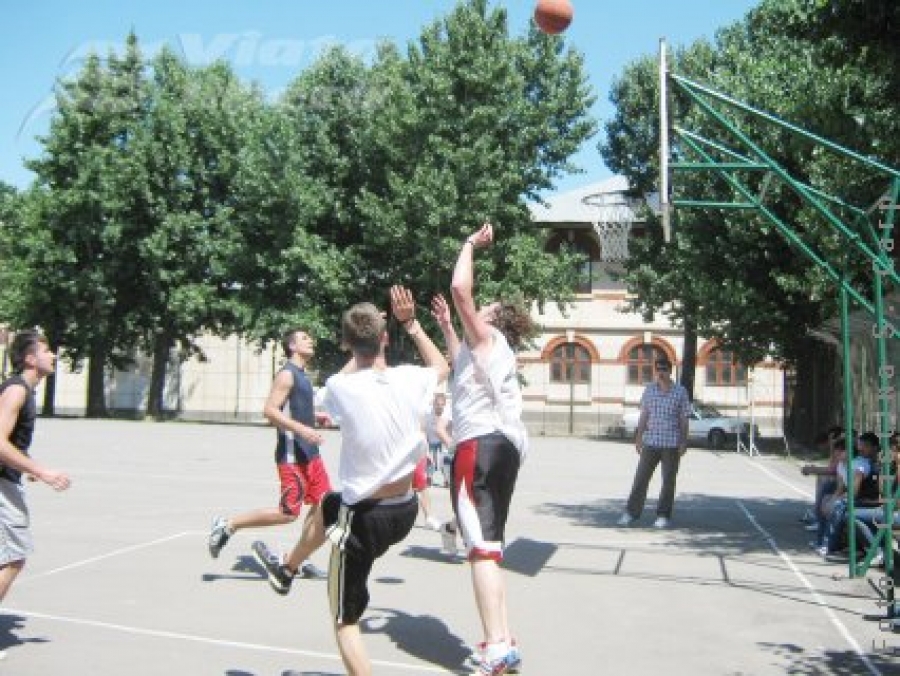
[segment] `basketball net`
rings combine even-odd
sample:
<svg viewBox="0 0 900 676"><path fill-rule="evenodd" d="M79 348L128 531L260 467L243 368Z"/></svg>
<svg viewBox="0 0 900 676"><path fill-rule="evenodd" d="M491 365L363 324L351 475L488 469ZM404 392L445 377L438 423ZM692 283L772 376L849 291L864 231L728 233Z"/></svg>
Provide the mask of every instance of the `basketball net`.
<svg viewBox="0 0 900 676"><path fill-rule="evenodd" d="M635 213L632 207L623 197L616 203L607 203L610 197L607 193L585 196L582 201L586 205L593 208L591 220L594 231L600 242L601 248L600 257L603 262L623 262L629 258L628 241L631 228L635 217Z"/></svg>

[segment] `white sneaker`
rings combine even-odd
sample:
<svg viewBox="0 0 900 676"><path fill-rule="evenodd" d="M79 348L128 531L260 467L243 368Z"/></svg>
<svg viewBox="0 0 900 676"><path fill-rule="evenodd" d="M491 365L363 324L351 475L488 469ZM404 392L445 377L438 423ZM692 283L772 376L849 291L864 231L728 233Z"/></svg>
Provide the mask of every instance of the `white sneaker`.
<svg viewBox="0 0 900 676"><path fill-rule="evenodd" d="M442 524L440 520L435 517L429 517L426 521L427 524L432 530L439 531L441 530L441 526Z"/></svg>
<svg viewBox="0 0 900 676"><path fill-rule="evenodd" d="M622 526L627 526L633 523L637 519L626 512L620 518L617 523L617 525Z"/></svg>
<svg viewBox="0 0 900 676"><path fill-rule="evenodd" d="M654 528L660 529L664 529L670 527L670 519L666 517L660 516L655 520L654 525L653 523Z"/></svg>

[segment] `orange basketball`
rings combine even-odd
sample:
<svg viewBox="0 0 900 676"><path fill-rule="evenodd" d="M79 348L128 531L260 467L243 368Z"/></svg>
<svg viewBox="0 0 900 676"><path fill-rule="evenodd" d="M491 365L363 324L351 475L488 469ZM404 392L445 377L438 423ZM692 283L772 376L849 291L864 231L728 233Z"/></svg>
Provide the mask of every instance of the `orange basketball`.
<svg viewBox="0 0 900 676"><path fill-rule="evenodd" d="M573 8L569 0L538 0L537 4L534 11L534 18L535 22L541 31L548 34L554 35L564 32L571 22L573 17Z"/></svg>

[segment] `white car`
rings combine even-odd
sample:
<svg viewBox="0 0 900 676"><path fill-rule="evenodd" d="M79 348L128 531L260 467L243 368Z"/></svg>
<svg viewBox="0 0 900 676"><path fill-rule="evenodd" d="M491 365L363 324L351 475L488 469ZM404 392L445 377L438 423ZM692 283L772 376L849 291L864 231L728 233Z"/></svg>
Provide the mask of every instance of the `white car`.
<svg viewBox="0 0 900 676"><path fill-rule="evenodd" d="M737 434L749 435L749 421L742 418L726 416L713 407L696 401L692 406L692 411L689 420L689 440L694 441L700 441L706 444L709 448L716 449L724 448L729 441L736 442ZM627 411L622 417L619 425L612 430L623 437L633 437L637 427L640 410ZM754 437L759 437L759 429L754 427Z"/></svg>

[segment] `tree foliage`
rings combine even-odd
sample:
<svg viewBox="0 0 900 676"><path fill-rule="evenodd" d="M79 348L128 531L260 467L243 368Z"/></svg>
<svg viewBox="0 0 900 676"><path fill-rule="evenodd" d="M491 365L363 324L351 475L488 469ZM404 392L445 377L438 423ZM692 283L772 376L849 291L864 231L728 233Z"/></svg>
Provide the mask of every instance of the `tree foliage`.
<svg viewBox="0 0 900 676"><path fill-rule="evenodd" d="M895 161L898 96L886 97L897 75L880 66L871 77L870 50L897 52L888 39L897 22L874 27L856 5L869 3L794 0L763 2L744 19L720 31L713 44L701 40L676 52L673 71L866 155L878 154L883 160ZM634 306L646 314L665 312L678 324L693 318L701 334L718 338L748 364L768 354L791 362L799 356L804 335L836 312L834 279L788 243L768 219L753 211L678 209L674 243L663 247L656 235L639 248L628 268L628 287L637 294ZM870 205L884 192L885 179L759 117L729 109L726 116L795 178L855 205ZM627 68L613 88L612 99L617 109L600 149L610 166L628 176L642 193L655 189L657 178L658 110L641 111L641 101L658 99L656 60L646 56ZM762 176L739 171L735 176L756 195L765 194L764 205L798 233L810 248L863 289L869 288L872 266L823 217L777 179L763 191ZM748 157L753 154L720 124L677 95L672 103L678 125ZM712 173L677 172L673 184L676 197L731 202L748 199ZM675 142L673 149L680 159L702 161L694 148ZM840 216L853 224L853 215L845 210ZM842 23L851 16L861 23Z"/></svg>
<svg viewBox="0 0 900 676"><path fill-rule="evenodd" d="M132 33L122 54L92 55L75 77L58 83L56 110L40 156L27 163L38 179L22 196L0 195L15 214L4 221L0 248L17 262L3 271L0 310L15 325L40 324L73 367L88 360L88 415L104 415L107 370L128 365L140 354L153 355L148 410L161 416L167 367L174 350L183 358L196 352L196 337L205 333L242 335L263 344L290 326L302 326L319 336L320 353L335 358L339 312L350 302L366 299L385 304L390 284L411 285L422 304L447 286L461 240L488 218L498 227L498 245L479 261L479 291L484 297L516 293L529 301L566 303L576 283L576 257L545 254L543 233L533 228L525 200L536 198L572 168L567 160L596 129L587 112L593 100L580 55L555 38L533 31L522 37L509 36L505 10L489 8L486 0L463 0L445 17L434 22L405 50L385 42L369 64L336 47L296 77L278 101L268 101L256 87L242 83L226 63L194 68L167 49L147 61Z"/></svg>

